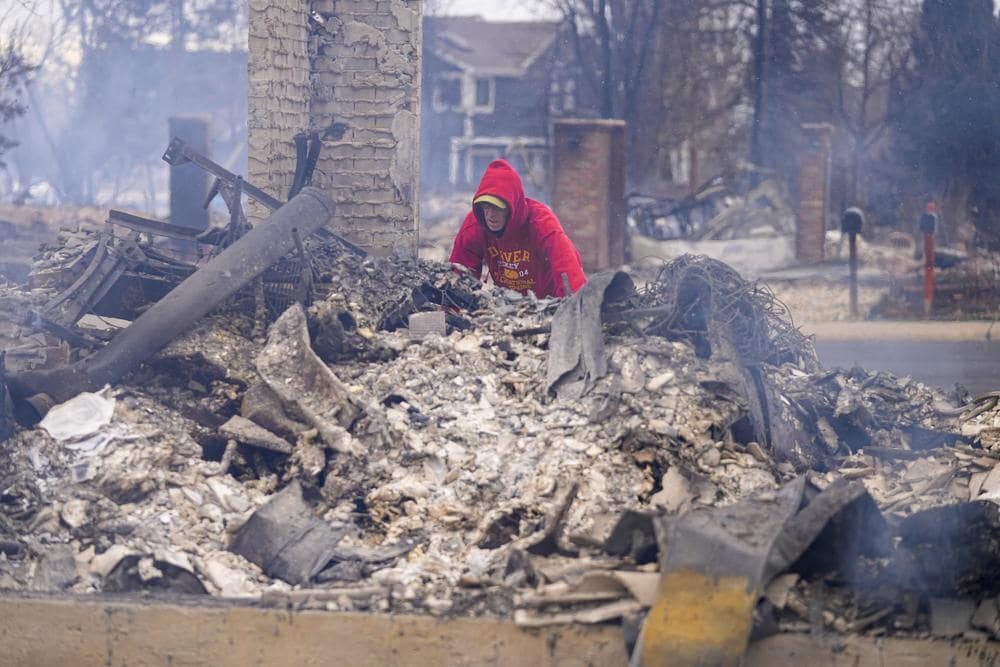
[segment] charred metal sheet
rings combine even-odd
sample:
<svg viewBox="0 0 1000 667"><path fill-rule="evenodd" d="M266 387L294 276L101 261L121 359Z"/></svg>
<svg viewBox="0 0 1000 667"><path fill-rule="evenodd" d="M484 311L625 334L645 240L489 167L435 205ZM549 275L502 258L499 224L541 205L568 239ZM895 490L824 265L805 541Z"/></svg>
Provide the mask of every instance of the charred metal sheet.
<svg viewBox="0 0 1000 667"><path fill-rule="evenodd" d="M306 188L291 201L179 285L163 299L155 304L106 346L87 359L67 367L44 371L29 371L9 377L10 388L15 397L24 397L44 392L60 403L83 391L98 389L106 384L115 382L190 327L195 322L262 273L272 264L295 248L290 229L298 228L301 234L309 234L329 221L333 213L333 204L323 192L314 188Z"/></svg>
<svg viewBox="0 0 1000 667"><path fill-rule="evenodd" d="M150 234L183 240L196 240L202 230L143 217L117 210L111 208L108 215L107 223L123 226L135 231Z"/></svg>
<svg viewBox="0 0 1000 667"><path fill-rule="evenodd" d="M817 494L802 476L772 494L761 495L728 507L698 507L676 518L665 516L656 521L662 575L658 599L648 614L638 649L641 653L641 665L668 664L693 664L738 665L749 641L754 608L765 585L775 576L795 564L811 572L827 569L849 569L859 555L876 556L890 553L884 521L862 483L836 482Z"/></svg>
<svg viewBox="0 0 1000 667"><path fill-rule="evenodd" d="M253 514L235 535L229 549L257 564L268 574L293 584L303 584L308 582L326 566L334 556L336 546L346 531L336 533L328 524L314 516L302 496L302 489L298 481L294 481Z"/></svg>
<svg viewBox="0 0 1000 667"><path fill-rule="evenodd" d="M836 571L851 577L860 557L886 557L892 553L891 532L876 504L862 483L839 479L820 492L808 485L804 494L808 502L787 525L775 545L775 556L767 578L775 576L790 563L791 570L806 577L816 574Z"/></svg>
<svg viewBox="0 0 1000 667"><path fill-rule="evenodd" d="M563 301L553 317L546 377L546 392L553 392L562 397L577 398L588 392L596 381L607 372L607 362L603 343L602 312L609 303L624 300L636 291L631 279L625 272L607 271L592 276L580 290Z"/></svg>
<svg viewBox="0 0 1000 667"><path fill-rule="evenodd" d="M727 507L693 509L675 520L665 517L657 523L662 578L657 601L648 612L636 650L642 667L669 664L737 665L749 644L754 606L765 582L764 576L773 546L785 524L799 508L807 480L800 476L769 499L753 499Z"/></svg>

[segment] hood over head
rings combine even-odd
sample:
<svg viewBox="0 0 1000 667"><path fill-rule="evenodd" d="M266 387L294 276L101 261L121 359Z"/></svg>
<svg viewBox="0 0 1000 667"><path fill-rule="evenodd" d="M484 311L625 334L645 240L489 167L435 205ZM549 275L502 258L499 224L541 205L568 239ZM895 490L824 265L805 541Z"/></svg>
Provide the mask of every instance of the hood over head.
<svg viewBox="0 0 1000 667"><path fill-rule="evenodd" d="M527 217L527 205L521 178L514 168L506 160L496 159L490 163L485 171L473 198L473 202L484 195L499 198L507 204L510 211L510 216L506 226L503 231L521 226ZM485 221L480 207L474 204L473 209L476 218L485 230Z"/></svg>

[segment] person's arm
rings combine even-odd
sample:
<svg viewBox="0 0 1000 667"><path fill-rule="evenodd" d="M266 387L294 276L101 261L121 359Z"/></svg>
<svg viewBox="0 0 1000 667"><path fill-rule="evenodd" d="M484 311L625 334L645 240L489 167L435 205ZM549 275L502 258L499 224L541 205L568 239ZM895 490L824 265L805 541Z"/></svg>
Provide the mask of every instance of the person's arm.
<svg viewBox="0 0 1000 667"><path fill-rule="evenodd" d="M474 215L470 212L465 219L454 241L449 262L466 267L475 278L481 279L484 255L484 251L479 224Z"/></svg>
<svg viewBox="0 0 1000 667"><path fill-rule="evenodd" d="M542 234L540 241L544 253L547 258L554 283L554 296L560 297L567 296L561 274L567 274L571 290L574 294L586 281L579 252L568 237L555 215L545 210L542 217L547 218L551 215L551 220L547 220L538 227Z"/></svg>

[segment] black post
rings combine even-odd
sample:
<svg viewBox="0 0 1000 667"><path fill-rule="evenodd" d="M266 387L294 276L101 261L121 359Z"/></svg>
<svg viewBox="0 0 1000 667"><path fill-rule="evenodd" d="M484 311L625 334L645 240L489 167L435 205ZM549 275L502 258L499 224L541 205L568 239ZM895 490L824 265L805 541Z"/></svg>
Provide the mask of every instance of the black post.
<svg viewBox="0 0 1000 667"><path fill-rule="evenodd" d="M193 163L170 166L170 206L169 219L174 224L200 229L208 228L209 214L203 203L208 192L209 184L208 174ZM190 115L170 116L168 121L170 138L179 137L195 150L203 155L210 156L209 139L209 120L208 116Z"/></svg>
<svg viewBox="0 0 1000 667"><path fill-rule="evenodd" d="M849 242L849 286L850 314L853 318L858 316L857 290L857 247L856 240L857 234L861 232L863 226L864 218L862 211L854 206L845 210L841 223L842 233L847 233Z"/></svg>

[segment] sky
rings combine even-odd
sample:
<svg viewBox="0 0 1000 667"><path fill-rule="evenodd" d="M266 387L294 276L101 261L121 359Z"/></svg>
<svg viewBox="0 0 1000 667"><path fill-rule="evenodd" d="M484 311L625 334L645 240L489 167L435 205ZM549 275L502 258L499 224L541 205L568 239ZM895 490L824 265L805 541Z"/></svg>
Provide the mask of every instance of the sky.
<svg viewBox="0 0 1000 667"><path fill-rule="evenodd" d="M444 13L454 15L479 15L490 20L503 21L503 20L516 21L547 18L554 18L554 13L551 9L547 10L539 0L433 0L426 5L436 4L441 10L435 13Z"/></svg>
<svg viewBox="0 0 1000 667"><path fill-rule="evenodd" d="M542 0L427 0L425 6L429 8L433 5L439 6L443 11L434 12L456 15L479 15L491 20L501 21L506 20L514 21L549 18L558 18L553 11L544 9ZM1000 0L993 0L995 12L1000 14Z"/></svg>

